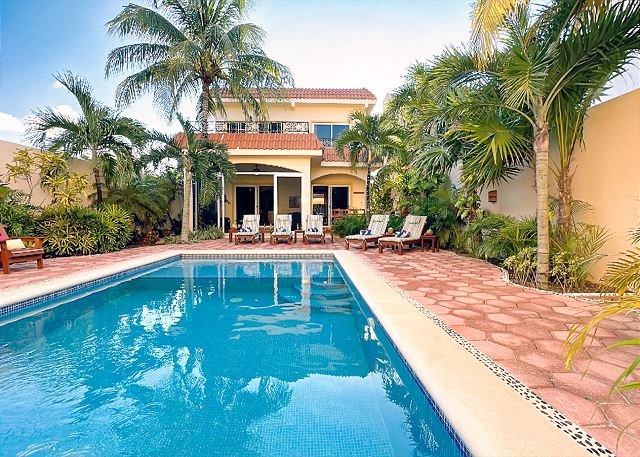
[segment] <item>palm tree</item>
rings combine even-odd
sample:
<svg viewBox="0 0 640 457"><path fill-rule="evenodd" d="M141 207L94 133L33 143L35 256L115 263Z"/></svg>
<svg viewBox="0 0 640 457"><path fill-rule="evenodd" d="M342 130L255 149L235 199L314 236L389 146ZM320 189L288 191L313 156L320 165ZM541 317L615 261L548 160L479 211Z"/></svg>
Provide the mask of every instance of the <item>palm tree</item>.
<svg viewBox="0 0 640 457"><path fill-rule="evenodd" d="M385 162L389 153L402 147L401 132L394 124L379 114L370 115L360 111L353 111L348 118L350 127L342 132L336 140L334 146L338 153L344 157L346 153L354 171L358 164L364 163L367 169L365 191L365 212L369 213L370 205L371 169L374 164Z"/></svg>
<svg viewBox="0 0 640 457"><path fill-rule="evenodd" d="M530 125L536 173L537 219L537 284L544 289L548 283L549 259L549 134L559 132L558 138L564 143L565 154L580 137L567 132L582 131L574 125L568 129L559 122L584 121L584 116L579 114L567 115L572 110L584 110L613 76L621 72L640 47L640 0L619 2L614 0L554 0L535 17L527 1L485 0L481 4L501 3L506 6L504 15L498 15L498 26L487 30L496 36L501 48L498 52L488 49L482 59L470 53L441 76L440 86L446 87L449 93L479 86L496 89L473 91L474 97L454 107L457 111L479 112L494 109L515 113Z"/></svg>
<svg viewBox="0 0 640 457"><path fill-rule="evenodd" d="M196 133L194 126L178 113L176 116L182 128L182 133L178 135L169 135L159 132L153 132L150 137L154 143L147 157L142 159L153 163L157 166L161 161L168 159L177 161L183 172L183 194L181 240L186 243L190 230L189 222L191 215L191 185L194 179L203 182L198 204L205 205L210 204L222 190L220 186L220 174L229 179L235 174L235 167L229 162L227 148L224 144L215 143Z"/></svg>
<svg viewBox="0 0 640 457"><path fill-rule="evenodd" d="M80 115L76 118L49 107L35 111L29 122L27 134L35 146L54 152L62 152L68 157L88 158L92 164L96 191L97 204L101 205L103 201L103 185L100 177L104 177L107 185L117 187L127 181L133 174L132 150L144 146L148 134L141 123L130 118L121 116L118 112L102 104L93 98L91 86L84 79L67 72L54 77L75 97L80 109Z"/></svg>
<svg viewBox="0 0 640 457"><path fill-rule="evenodd" d="M175 183L171 180L165 177L160 177L148 175L137 176L126 185L121 188L111 190L105 200L106 203L115 204L125 209L132 214L138 225L145 227L151 227L166 220L170 210L170 206L175 196Z"/></svg>
<svg viewBox="0 0 640 457"><path fill-rule="evenodd" d="M132 69L138 70L118 85L116 96L119 105L127 105L145 93L152 91L156 102L171 118L185 97L198 96L198 116L203 134L208 134L209 112L225 112L222 100L223 90L238 101L247 116L251 114L261 117L266 115L264 95L278 95L281 89L293 82L288 68L266 56L262 48L264 31L253 23L243 23L250 2L246 0L159 0L153 3L158 9L129 4L113 19L107 23L108 33L124 38L140 38L141 42L118 47L110 52L106 64L106 77Z"/></svg>

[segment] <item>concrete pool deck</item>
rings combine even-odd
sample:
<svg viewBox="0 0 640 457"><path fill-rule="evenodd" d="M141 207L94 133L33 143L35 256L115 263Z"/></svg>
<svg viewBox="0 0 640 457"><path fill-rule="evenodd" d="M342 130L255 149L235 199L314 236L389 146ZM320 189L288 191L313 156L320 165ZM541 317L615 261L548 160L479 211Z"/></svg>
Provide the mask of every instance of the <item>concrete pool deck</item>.
<svg viewBox="0 0 640 457"><path fill-rule="evenodd" d="M632 350L602 352L602 348L616 339L637 336L640 328L637 318L631 317L606 323L589 353L581 355L573 372L565 372L560 354L562 342L570 325L592 312L593 304L572 298L527 289L506 283L500 270L475 259L466 258L444 251L437 253L412 251L401 257L390 253L380 255L373 249L364 253L354 249L350 258L367 263L386 280L367 283L363 295L387 282L437 316L542 398L621 457L640 455L640 424L630 427L620 440L620 446L616 449L617 432L637 417L640 401L638 393L609 395L607 387L634 355ZM205 249L257 252L303 250L335 250L340 258L343 251L339 239L333 244L305 246L301 244L273 246L265 244L234 246L223 239L186 246L160 246L139 248L95 256L47 260L43 271L29 265L15 266L11 275L0 276L0 303L28 292L44 293L48 287L57 287L86 275L103 274L105 270L149 261L152 257ZM433 323L423 315L405 308L403 313L425 327L410 332L419 335ZM448 370L455 373L457 365L454 360ZM397 340L410 344L404 333ZM495 375L485 370L496 381L507 385ZM415 351L426 357L429 350ZM582 372L588 365L589 369L583 378ZM537 415L552 425L541 413ZM353 265L349 271L359 271Z"/></svg>

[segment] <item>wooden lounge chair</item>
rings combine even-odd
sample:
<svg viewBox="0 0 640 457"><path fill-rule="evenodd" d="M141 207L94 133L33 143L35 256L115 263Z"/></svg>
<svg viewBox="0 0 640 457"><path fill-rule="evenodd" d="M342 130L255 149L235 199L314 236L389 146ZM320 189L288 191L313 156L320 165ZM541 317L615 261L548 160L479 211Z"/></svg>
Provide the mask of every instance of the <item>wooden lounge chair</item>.
<svg viewBox="0 0 640 457"><path fill-rule="evenodd" d="M250 242L255 245L256 240L261 240L261 234L259 228L259 215L244 215L243 217L242 228L238 231L234 233L234 238L236 246L240 242Z"/></svg>
<svg viewBox="0 0 640 457"><path fill-rule="evenodd" d="M306 228L303 234L303 243L308 244L312 241L317 241L325 244L325 234L323 224L323 215L307 215L307 221Z"/></svg>
<svg viewBox="0 0 640 457"><path fill-rule="evenodd" d="M401 232L397 232L394 236L382 237L378 239L379 253L382 253L385 247L397 247L399 255L402 255L405 248L406 247L421 241L422 232L425 226L427 218L426 216L418 216L408 215L405 221L403 228Z"/></svg>
<svg viewBox="0 0 640 457"><path fill-rule="evenodd" d="M388 225L390 216L388 215L372 215L367 230L362 230L360 234L350 235L345 238L344 245L345 249L349 249L351 243L360 244L363 251L366 251L368 243L376 243L378 239L384 236Z"/></svg>
<svg viewBox="0 0 640 457"><path fill-rule="evenodd" d="M30 236L11 238L8 235L2 224L0 224L0 261L4 274L10 274L10 264L32 261L36 261L38 270L44 268L43 259L44 252L42 245L44 238L40 237L30 237ZM24 242L33 243L33 247L27 247Z"/></svg>
<svg viewBox="0 0 640 457"><path fill-rule="evenodd" d="M291 229L292 225L292 214L286 214L282 215L275 215L275 221L274 230L270 236L270 244L276 244L280 241L284 241L288 244L292 243L293 237L293 233Z"/></svg>

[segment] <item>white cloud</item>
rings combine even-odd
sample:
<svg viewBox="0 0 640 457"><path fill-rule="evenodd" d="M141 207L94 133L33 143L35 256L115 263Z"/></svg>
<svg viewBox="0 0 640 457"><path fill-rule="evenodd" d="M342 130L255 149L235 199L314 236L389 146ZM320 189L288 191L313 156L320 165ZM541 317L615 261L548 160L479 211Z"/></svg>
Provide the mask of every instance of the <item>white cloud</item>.
<svg viewBox="0 0 640 457"><path fill-rule="evenodd" d="M52 88L56 89L60 89L64 88L64 85L59 81L57 80L56 79L52 85Z"/></svg>
<svg viewBox="0 0 640 457"><path fill-rule="evenodd" d="M80 116L78 112L73 109L70 105L64 104L62 105L58 105L53 108L53 111L58 114L60 114L72 119L77 120Z"/></svg>
<svg viewBox="0 0 640 457"><path fill-rule="evenodd" d="M19 133L24 132L24 125L22 121L16 117L10 114L0 112L0 132Z"/></svg>

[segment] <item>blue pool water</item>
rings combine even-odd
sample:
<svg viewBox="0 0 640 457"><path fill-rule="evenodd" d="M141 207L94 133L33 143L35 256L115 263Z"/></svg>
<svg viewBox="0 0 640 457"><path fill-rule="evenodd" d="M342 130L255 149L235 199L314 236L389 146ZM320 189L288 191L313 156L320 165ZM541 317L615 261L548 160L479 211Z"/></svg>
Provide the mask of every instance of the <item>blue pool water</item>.
<svg viewBox="0 0 640 457"><path fill-rule="evenodd" d="M358 295L354 294L335 262L320 260L284 261L220 261L180 260L88 293L78 293L66 302L18 320L0 325L0 455L139 455L298 456L457 456L464 455Z"/></svg>

